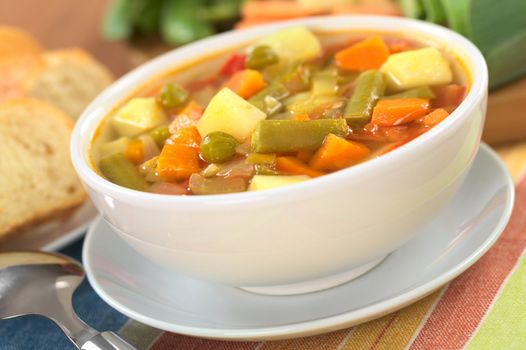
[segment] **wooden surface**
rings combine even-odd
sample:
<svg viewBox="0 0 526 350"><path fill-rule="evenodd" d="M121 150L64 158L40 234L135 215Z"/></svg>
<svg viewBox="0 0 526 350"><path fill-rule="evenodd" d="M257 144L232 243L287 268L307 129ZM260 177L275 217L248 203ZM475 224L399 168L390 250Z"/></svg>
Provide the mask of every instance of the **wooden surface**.
<svg viewBox="0 0 526 350"><path fill-rule="evenodd" d="M104 41L100 33L100 24L106 6L110 0L0 0L0 24L14 25L25 29L34 35L49 49L76 46L87 49L112 70L116 76L120 76L154 53L163 50L155 50L157 43L142 43L139 49L126 43L111 43ZM487 121L483 138L492 145L513 141L526 140L526 78L502 89L491 93L489 99Z"/></svg>

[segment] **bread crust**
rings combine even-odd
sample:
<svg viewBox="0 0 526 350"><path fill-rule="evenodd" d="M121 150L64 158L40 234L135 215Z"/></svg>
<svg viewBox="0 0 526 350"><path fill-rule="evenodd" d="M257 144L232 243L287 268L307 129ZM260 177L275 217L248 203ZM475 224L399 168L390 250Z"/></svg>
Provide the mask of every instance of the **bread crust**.
<svg viewBox="0 0 526 350"><path fill-rule="evenodd" d="M17 28L6 26L0 26L0 57L17 56L24 54L29 54L38 55L42 53L43 49L33 36L26 32Z"/></svg>
<svg viewBox="0 0 526 350"><path fill-rule="evenodd" d="M77 189L76 194L70 196L61 203L52 207L41 209L24 218L14 221L8 225L0 227L0 243L15 234L20 230L29 226L38 224L49 219L60 215L82 204L87 197L79 182ZM53 118L61 123L70 131L71 131L75 122L59 109L44 101L28 98L15 98L0 104L0 124L2 123L2 119L10 115L21 114L23 110L29 118L29 115L38 115L47 118ZM67 150L68 155L70 150ZM68 156L67 161L70 161Z"/></svg>

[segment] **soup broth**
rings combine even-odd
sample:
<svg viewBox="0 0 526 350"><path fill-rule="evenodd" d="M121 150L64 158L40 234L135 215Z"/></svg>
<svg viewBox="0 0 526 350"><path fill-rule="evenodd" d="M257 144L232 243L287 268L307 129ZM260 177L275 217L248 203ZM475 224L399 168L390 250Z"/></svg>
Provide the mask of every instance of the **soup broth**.
<svg viewBox="0 0 526 350"><path fill-rule="evenodd" d="M110 181L135 190L174 195L205 195L270 189L305 181L353 166L395 150L439 124L462 102L468 87L468 80L457 60L442 49L392 33L353 32L316 35L304 27L293 27L279 31L237 50L208 57L201 61L154 78L142 86L103 120L93 140L91 151L92 162L100 174Z"/></svg>

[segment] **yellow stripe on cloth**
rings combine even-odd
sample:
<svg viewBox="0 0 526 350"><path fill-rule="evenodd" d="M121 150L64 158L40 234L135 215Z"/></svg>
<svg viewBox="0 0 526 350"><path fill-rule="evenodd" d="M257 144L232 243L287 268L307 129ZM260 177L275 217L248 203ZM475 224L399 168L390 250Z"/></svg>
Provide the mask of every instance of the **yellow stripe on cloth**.
<svg viewBox="0 0 526 350"><path fill-rule="evenodd" d="M426 317L436 304L442 293L440 291L434 293L418 302L401 310L383 317L355 327L354 331L347 340L346 344L342 344L338 349L345 350L403 350L413 338L414 334L418 331L422 322L425 322Z"/></svg>
<svg viewBox="0 0 526 350"><path fill-rule="evenodd" d="M496 349L519 350L526 349L526 257L523 251L523 255L515 269L509 277L485 318L466 348L468 350L491 350Z"/></svg>
<svg viewBox="0 0 526 350"><path fill-rule="evenodd" d="M342 330L321 335L303 338L275 341L271 341L263 343L262 346L258 347L258 350L296 350L300 349L305 350L335 350L349 332L349 329Z"/></svg>

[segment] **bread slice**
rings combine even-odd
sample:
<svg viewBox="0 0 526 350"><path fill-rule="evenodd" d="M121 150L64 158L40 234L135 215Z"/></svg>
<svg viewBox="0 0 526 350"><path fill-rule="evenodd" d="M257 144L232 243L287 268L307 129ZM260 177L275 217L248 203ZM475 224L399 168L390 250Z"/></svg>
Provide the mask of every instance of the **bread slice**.
<svg viewBox="0 0 526 350"><path fill-rule="evenodd" d="M106 87L112 82L113 78L110 72L90 55L82 49L73 48L46 52L43 56L46 67L41 71L34 74L27 79L25 85L25 89L27 96L47 101L60 108L69 115L75 119L77 119L90 102Z"/></svg>
<svg viewBox="0 0 526 350"><path fill-rule="evenodd" d="M27 54L0 56L0 102L6 101L12 98L21 97L25 95L24 83L28 78L42 71L45 67L45 63L42 56L29 53Z"/></svg>
<svg viewBox="0 0 526 350"><path fill-rule="evenodd" d="M29 76L42 70L44 66L44 60L42 56L43 50L34 38L29 34L14 27L0 26L0 102L12 98L23 96L25 92L23 86L25 79Z"/></svg>
<svg viewBox="0 0 526 350"><path fill-rule="evenodd" d="M2 147L0 155L0 240L22 227L45 219L72 208L82 203L86 195L70 161L69 150L69 143L73 122L68 116L58 109L45 102L25 98L9 100L0 105L0 143Z"/></svg>
<svg viewBox="0 0 526 350"><path fill-rule="evenodd" d="M6 26L0 26L0 57L12 56L16 56L28 54L39 55L43 52L42 48L38 42L28 33L17 28Z"/></svg>

